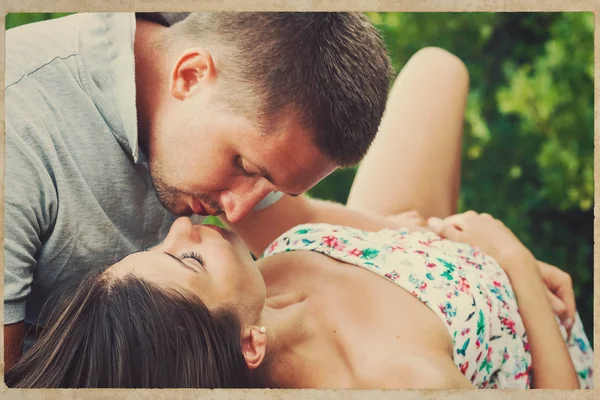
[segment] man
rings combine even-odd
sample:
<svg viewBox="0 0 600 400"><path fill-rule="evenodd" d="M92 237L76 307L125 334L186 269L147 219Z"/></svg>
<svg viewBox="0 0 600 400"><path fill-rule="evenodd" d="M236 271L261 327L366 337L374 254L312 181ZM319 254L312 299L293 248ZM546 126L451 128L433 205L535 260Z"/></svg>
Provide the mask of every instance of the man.
<svg viewBox="0 0 600 400"><path fill-rule="evenodd" d="M176 215L220 215L235 227L257 255L271 236L268 211L253 221L259 226L240 222L255 208L262 209L278 200L275 216L287 209L285 226L319 219L360 225L362 214L336 206L298 197L338 167L355 164L363 157L374 137L385 106L391 68L383 42L366 17L357 13L197 13L170 27L160 25L165 19L137 18L131 13L111 14L80 14L16 28L7 32L6 74L5 287L4 311L5 369L9 368L20 353L26 324L43 325L38 316L44 303L67 279L83 276L93 266L107 267L129 253L156 245L163 239Z"/></svg>

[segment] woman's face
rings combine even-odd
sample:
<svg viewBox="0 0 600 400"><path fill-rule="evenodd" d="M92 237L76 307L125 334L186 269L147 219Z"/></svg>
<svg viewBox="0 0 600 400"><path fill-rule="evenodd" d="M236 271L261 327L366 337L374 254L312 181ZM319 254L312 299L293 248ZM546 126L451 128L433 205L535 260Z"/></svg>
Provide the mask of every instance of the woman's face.
<svg viewBox="0 0 600 400"><path fill-rule="evenodd" d="M243 242L234 232L209 225L193 225L188 217L181 217L174 222L164 242L158 246L147 251L131 254L111 267L106 272L121 276L131 273L157 284L183 288L197 294L210 309L216 309L230 303L238 310L243 323L251 324L257 320L263 308L266 296L266 290L263 278L256 266L248 249Z"/></svg>

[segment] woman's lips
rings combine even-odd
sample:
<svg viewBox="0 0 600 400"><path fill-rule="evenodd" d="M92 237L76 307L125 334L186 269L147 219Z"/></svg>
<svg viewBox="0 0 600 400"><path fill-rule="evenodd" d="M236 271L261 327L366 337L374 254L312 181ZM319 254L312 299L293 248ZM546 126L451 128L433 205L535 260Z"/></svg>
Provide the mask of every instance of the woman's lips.
<svg viewBox="0 0 600 400"><path fill-rule="evenodd" d="M225 230L218 226L210 224L203 224L203 226L210 228L218 232L221 236L225 236Z"/></svg>
<svg viewBox="0 0 600 400"><path fill-rule="evenodd" d="M202 224L201 226L205 227L210 228L216 231L220 234L222 238L233 244L237 241L241 240L240 239L234 231L228 229L222 228L218 226L210 224Z"/></svg>

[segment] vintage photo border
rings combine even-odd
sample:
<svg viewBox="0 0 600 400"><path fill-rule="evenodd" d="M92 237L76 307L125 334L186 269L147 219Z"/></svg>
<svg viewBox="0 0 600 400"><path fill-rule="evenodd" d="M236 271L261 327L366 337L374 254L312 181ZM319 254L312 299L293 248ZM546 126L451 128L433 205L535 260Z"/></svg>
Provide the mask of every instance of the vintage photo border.
<svg viewBox="0 0 600 400"><path fill-rule="evenodd" d="M4 31L6 14L13 12L95 12L112 11L116 12L227 11L345 11L464 12L561 12L593 12L596 27L600 19L596 12L600 7L599 2L592 0L388 0L293 0L252 0L244 2L231 0L182 0L169 2L156 0L133 1L127 0L3 0L0 4L2 15L1 25ZM67 399L80 398L91 399L128 397L153 399L196 398L233 399L264 398L276 400L285 398L298 399L394 399L401 398L406 400L442 398L453 399L487 399L526 398L530 400L544 399L587 399L600 398L599 380L597 371L595 377L595 389L567 391L547 390L445 390L311 390L281 389L277 390L261 389L242 390L176 389L172 390L160 389L87 389L79 390L57 389L8 389L2 380L0 387L0 397L7 399ZM0 238L4 241L4 172L5 168L4 89L0 95L0 200ZM0 76L4 82L5 35L2 35L0 51ZM599 286L599 274L594 261L594 287L596 293ZM595 50L595 83L599 76L598 61L600 57ZM598 144L597 114L595 110L594 144ZM598 335L597 322L594 316L594 344ZM594 211L598 209L598 190L596 186ZM594 30L594 51L598 42L598 30ZM595 218L594 241L598 238L597 222ZM594 175L596 180L600 174L596 161ZM3 294L4 273L0 279L0 290ZM595 106L598 98L598 87L594 83L595 95ZM0 252L0 264L4 265L4 253ZM597 354L595 360L595 370L598 371L599 364ZM597 259L598 249L595 245L593 260ZM594 309L598 309L598 299L594 297ZM3 370L3 356L0 361ZM3 353L3 338L1 347Z"/></svg>

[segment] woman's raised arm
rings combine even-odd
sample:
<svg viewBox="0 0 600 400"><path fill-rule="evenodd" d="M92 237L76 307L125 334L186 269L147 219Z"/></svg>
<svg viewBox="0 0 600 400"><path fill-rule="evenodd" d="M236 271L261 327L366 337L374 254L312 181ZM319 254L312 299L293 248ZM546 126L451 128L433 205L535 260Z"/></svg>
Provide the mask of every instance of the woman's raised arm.
<svg viewBox="0 0 600 400"><path fill-rule="evenodd" d="M502 266L510 281L516 297L521 317L526 331L532 358L532 387L537 388L546 388L567 389L580 388L579 380L567 347L562 337L549 301L537 261L531 253L505 225L488 214L480 214L470 211L465 213L449 217L443 220L430 221L430 225L438 234L452 240L476 246L492 257Z"/></svg>

